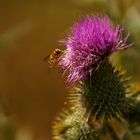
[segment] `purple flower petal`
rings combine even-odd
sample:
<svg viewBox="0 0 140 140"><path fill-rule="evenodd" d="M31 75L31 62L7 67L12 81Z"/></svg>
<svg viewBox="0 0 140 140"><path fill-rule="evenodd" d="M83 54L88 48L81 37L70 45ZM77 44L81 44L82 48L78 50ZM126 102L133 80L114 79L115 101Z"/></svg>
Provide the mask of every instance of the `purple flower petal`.
<svg viewBox="0 0 140 140"><path fill-rule="evenodd" d="M69 72L68 79L67 79L70 84L74 84L79 81L82 80L88 75L95 71L95 70L97 66L104 58L108 56L114 52L128 48L131 45L126 45L126 43L128 36L127 36L123 38L122 32L123 30L118 24L115 28L108 17L108 16L101 17L97 16L88 16L73 25L71 32L66 38L66 40L61 41L61 44L65 45L67 47L64 53L60 58L59 64L63 71L67 71Z"/></svg>

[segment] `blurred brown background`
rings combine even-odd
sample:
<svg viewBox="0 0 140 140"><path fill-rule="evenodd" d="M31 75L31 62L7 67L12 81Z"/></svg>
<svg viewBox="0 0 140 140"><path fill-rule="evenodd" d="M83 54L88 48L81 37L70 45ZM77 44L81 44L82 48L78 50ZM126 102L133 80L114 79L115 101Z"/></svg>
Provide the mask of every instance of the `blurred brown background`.
<svg viewBox="0 0 140 140"><path fill-rule="evenodd" d="M48 64L43 62L43 58L51 52L54 48L58 47L57 41L63 39L70 26L80 17L87 14L102 13L109 15L115 23L120 22L131 33L130 42L136 42L134 47L123 53L114 57L115 62L123 67L128 69L128 73L133 75L133 80L137 82L136 87L139 88L140 70L140 66L138 63L140 59L140 16L140 0L10 0L0 1L0 2L0 140L51 140L51 125L55 117L65 105L64 104L68 91L65 86L64 79L58 69L54 68L50 73L47 72Z"/></svg>

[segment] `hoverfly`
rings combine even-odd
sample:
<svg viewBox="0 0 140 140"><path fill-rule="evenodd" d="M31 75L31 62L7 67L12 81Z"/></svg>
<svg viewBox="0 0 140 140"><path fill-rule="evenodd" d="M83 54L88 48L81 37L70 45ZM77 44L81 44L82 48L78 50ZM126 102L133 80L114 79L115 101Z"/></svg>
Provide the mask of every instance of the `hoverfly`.
<svg viewBox="0 0 140 140"><path fill-rule="evenodd" d="M46 56L43 60L46 61L48 60L48 67L51 68L52 68L54 64L58 61L59 57L61 56L64 51L58 48L57 48L53 50L50 54Z"/></svg>

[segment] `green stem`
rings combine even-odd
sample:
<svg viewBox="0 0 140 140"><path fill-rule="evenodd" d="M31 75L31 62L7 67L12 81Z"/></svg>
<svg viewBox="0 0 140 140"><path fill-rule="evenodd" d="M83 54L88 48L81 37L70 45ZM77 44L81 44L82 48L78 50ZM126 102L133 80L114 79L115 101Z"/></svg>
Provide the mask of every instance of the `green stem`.
<svg viewBox="0 0 140 140"><path fill-rule="evenodd" d="M132 136L132 132L130 131L128 123L120 116L118 115L116 119L118 120L127 132L128 136Z"/></svg>
<svg viewBox="0 0 140 140"><path fill-rule="evenodd" d="M120 140L118 136L115 131L109 123L107 123L109 122L105 123L105 127L107 131L107 133L108 131L110 135L112 139L113 140Z"/></svg>

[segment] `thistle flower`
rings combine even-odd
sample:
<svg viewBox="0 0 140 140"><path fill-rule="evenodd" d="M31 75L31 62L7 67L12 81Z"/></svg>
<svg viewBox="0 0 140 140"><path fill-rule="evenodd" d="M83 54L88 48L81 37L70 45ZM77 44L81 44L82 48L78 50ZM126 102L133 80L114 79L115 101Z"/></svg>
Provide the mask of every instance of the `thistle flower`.
<svg viewBox="0 0 140 140"><path fill-rule="evenodd" d="M107 16L101 17L97 16L91 17L93 16L88 16L73 25L71 32L72 33L67 36L66 40L61 41L61 43L67 47L65 53L60 57L60 61L59 64L63 71L68 71L69 74L67 80L70 84L74 84L81 80L85 79L87 76L92 74L96 69L99 64L107 57L114 52L128 48L131 45L127 45L126 42L128 35L125 37L123 37L122 32L123 30L118 24L115 28L109 18Z"/></svg>
<svg viewBox="0 0 140 140"><path fill-rule="evenodd" d="M131 89L130 82L126 75L122 72L114 67L108 58L114 52L128 48L128 47L132 45L127 45L126 43L128 36L123 37L123 29L118 25L115 27L107 16L102 17L94 16L96 17L88 16L73 25L71 32L64 41L60 42L67 47L63 54L59 57L59 65L64 72L68 72L68 79L69 84L73 85L78 83L73 90L69 97L69 102L72 107L70 109L67 113L65 113L56 120L54 127L54 139L61 140L97 140L102 139L102 135L106 136L109 134L112 139L119 140L120 138L115 129L111 123L115 121L119 125L124 129L124 134L121 139L128 139L128 137L136 134L140 134L139 130L137 128L140 122L139 112L140 108L140 102L136 99L138 96L137 92Z"/></svg>

